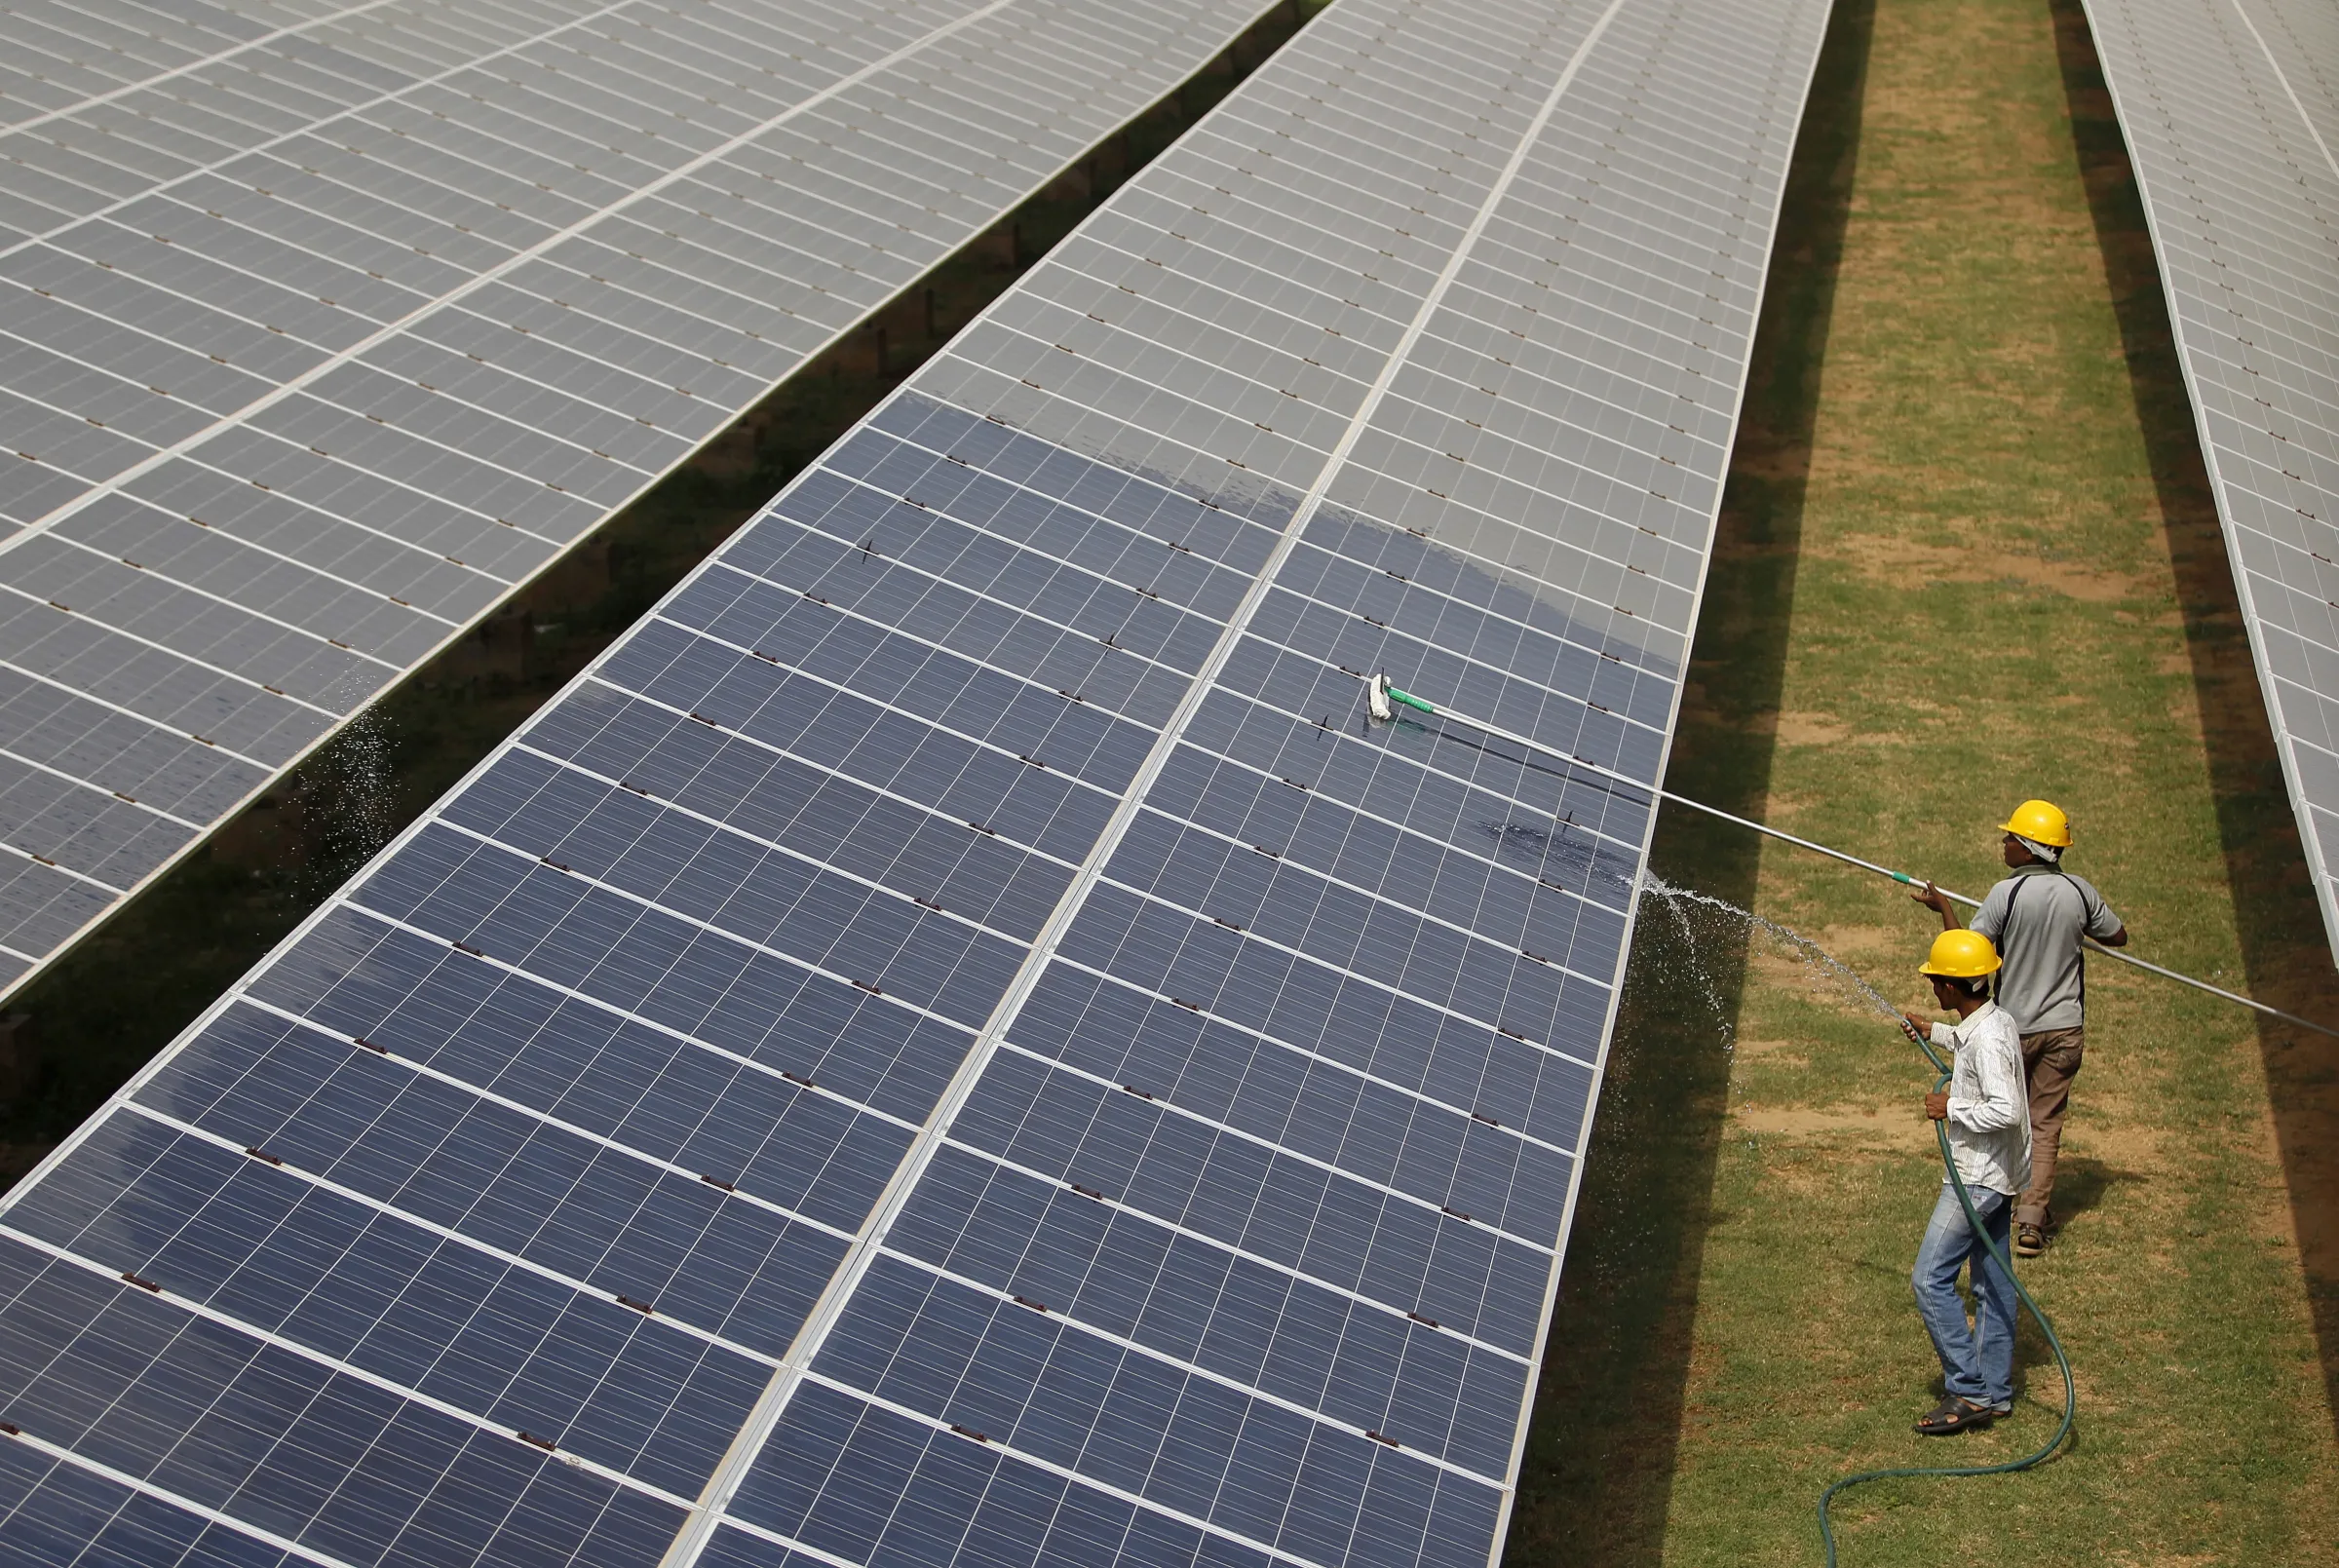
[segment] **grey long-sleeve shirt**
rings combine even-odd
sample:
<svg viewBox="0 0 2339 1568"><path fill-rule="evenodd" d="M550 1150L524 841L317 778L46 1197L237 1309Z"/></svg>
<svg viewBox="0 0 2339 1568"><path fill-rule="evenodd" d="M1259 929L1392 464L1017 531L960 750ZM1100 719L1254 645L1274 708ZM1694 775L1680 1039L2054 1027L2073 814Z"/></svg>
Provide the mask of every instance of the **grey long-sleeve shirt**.
<svg viewBox="0 0 2339 1568"><path fill-rule="evenodd" d="M2026 1081L2018 1036L2011 1014L1993 1001L1958 1024L1936 1023L1931 1031L1934 1045L1954 1051L1946 1121L1949 1142L1958 1172L1969 1188L1979 1187L2017 1197L2029 1183L2031 1137Z"/></svg>

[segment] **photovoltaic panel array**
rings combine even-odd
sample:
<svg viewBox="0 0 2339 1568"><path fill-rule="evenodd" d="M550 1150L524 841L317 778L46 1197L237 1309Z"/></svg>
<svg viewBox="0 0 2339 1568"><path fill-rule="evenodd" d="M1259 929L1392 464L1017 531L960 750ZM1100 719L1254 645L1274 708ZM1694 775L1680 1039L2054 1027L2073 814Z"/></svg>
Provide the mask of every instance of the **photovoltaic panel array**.
<svg viewBox="0 0 2339 1568"><path fill-rule="evenodd" d="M0 1210L0 1368L12 1520L58 1520L55 1551L157 1541L326 1562L1483 1564L1503 1535L1729 450L1781 189L1825 17L1817 0L1341 0L1106 205L201 1021ZM1374 669L1555 746L1549 756L1361 717L1360 672Z"/></svg>
<svg viewBox="0 0 2339 1568"><path fill-rule="evenodd" d="M2141 192L2252 652L2334 957L2339 958L2339 11L2299 0L2088 0L2087 9Z"/></svg>
<svg viewBox="0 0 2339 1568"><path fill-rule="evenodd" d="M0 993L21 980L393 682L454 637L796 369L1198 69L1267 7L1267 0L370 0L358 4L33 0L0 15Z"/></svg>

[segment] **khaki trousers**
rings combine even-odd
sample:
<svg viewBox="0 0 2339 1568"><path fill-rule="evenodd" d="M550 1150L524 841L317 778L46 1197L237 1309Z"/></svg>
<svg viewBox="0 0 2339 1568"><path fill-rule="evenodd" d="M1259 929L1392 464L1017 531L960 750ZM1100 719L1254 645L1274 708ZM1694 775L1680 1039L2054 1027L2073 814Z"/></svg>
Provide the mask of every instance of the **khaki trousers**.
<svg viewBox="0 0 2339 1568"><path fill-rule="evenodd" d="M2045 1227L2049 1219L2062 1127L2072 1084L2082 1067L2085 1029L2076 1027L2026 1034L2020 1037L2028 1088L2032 1151L2030 1180L2012 1214L2013 1224Z"/></svg>

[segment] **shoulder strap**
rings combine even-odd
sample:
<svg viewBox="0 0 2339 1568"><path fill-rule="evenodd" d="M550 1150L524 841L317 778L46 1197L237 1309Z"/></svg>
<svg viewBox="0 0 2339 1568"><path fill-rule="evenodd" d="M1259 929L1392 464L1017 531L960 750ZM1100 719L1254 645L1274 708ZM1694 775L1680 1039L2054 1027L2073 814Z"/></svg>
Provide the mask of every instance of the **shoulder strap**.
<svg viewBox="0 0 2339 1568"><path fill-rule="evenodd" d="M2001 938L2012 934L2014 907L2021 885L2029 879L2021 876L2008 877L2008 897L2001 920ZM1991 995L1996 1001L2001 994L2005 972L2001 952L2002 966L1993 978Z"/></svg>
<svg viewBox="0 0 2339 1568"><path fill-rule="evenodd" d="M2051 862L2051 869L2080 899L2080 931L2077 948L2079 993L2078 1001L2084 1017L2086 1002L2086 929L2092 917L2087 891L2077 879L2071 877L2058 862Z"/></svg>

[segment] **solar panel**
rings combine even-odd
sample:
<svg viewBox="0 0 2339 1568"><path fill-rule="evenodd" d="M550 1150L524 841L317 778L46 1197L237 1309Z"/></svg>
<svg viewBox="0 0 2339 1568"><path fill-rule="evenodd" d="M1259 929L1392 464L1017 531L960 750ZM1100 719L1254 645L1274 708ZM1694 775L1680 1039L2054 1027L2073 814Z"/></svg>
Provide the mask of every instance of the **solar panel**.
<svg viewBox="0 0 2339 1568"><path fill-rule="evenodd" d="M21 980L345 721L805 363L1198 69L1269 6L1268 0L480 0L245 6L33 0L0 23L0 993Z"/></svg>
<svg viewBox="0 0 2339 1568"><path fill-rule="evenodd" d="M2328 8L2281 0L2089 0L2087 10L2144 203L2249 640L2334 956L2339 958L2339 19Z"/></svg>
<svg viewBox="0 0 2339 1568"><path fill-rule="evenodd" d="M0 1416L20 1431L19 1479L84 1542L103 1530L358 1562L1482 1563L1503 1534L1784 177L1826 11L1814 0L1605 0L1574 5L1342 0L1111 200L228 996L0 1210ZM1403 684L1544 740L1550 756L1361 717L1360 671L1383 667Z"/></svg>

